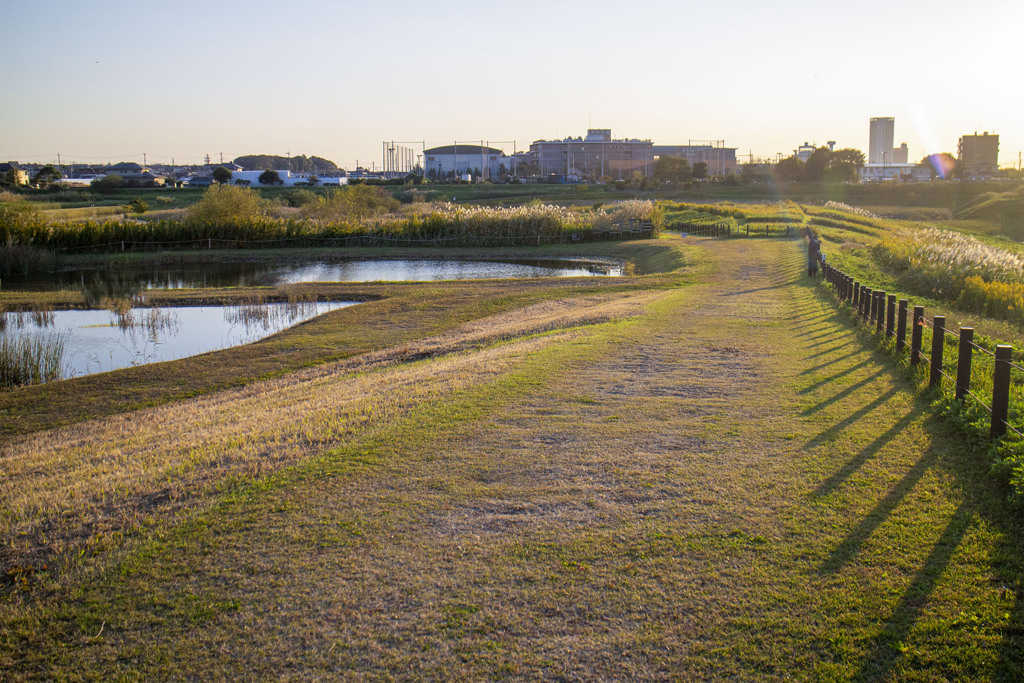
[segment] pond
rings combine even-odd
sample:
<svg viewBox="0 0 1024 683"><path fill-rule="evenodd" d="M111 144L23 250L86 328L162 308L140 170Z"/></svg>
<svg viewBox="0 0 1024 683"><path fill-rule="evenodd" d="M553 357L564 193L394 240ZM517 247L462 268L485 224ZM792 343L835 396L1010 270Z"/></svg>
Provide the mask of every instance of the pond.
<svg viewBox="0 0 1024 683"><path fill-rule="evenodd" d="M317 282L423 281L557 277L597 277L622 275L622 266L616 263L558 259L543 259L496 261L476 260L399 259L364 260L310 261L289 263L245 262L151 265L128 268L67 269L52 273L23 276L5 275L1 286L8 290L80 290L94 293L96 301L105 296L126 297L146 289L161 289L269 286L288 283Z"/></svg>
<svg viewBox="0 0 1024 683"><path fill-rule="evenodd" d="M0 351L7 350L5 361L9 361L15 348L30 349L35 353L59 356L59 376L49 379L59 379L86 375L143 364L172 360L253 342L332 310L352 305L356 302L305 302L301 303L259 303L229 306L134 308L118 312L107 310L77 310L3 314L0 318Z"/></svg>

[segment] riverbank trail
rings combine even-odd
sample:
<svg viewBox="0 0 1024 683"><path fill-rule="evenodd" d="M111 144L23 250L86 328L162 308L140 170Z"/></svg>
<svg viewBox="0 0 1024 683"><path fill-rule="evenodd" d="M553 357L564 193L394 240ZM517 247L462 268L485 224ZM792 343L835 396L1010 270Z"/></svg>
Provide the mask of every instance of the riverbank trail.
<svg viewBox="0 0 1024 683"><path fill-rule="evenodd" d="M1022 605L1007 577L1021 556L1021 534L978 491L986 486L985 464L964 460L965 446L936 422L892 364L854 329L806 277L799 241L698 239L709 259L707 281L636 299L644 313L540 338L480 382L461 382L340 445L311 444L291 468L247 486L195 520L154 534L108 567L19 609L16 634L4 636L3 658L25 677L139 675L144 678L539 679L1011 679L1022 671ZM465 359L496 351L469 347L459 351ZM451 359L429 358L418 362L428 369Z"/></svg>

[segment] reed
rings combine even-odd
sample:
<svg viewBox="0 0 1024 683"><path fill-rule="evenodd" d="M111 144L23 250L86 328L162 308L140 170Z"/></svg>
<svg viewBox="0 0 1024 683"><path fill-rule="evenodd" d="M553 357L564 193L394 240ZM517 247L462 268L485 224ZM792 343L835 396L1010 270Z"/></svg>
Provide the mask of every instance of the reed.
<svg viewBox="0 0 1024 683"><path fill-rule="evenodd" d="M62 378L62 361L67 342L66 334L62 332L52 334L16 335L0 334L0 390L8 390L16 387L42 383Z"/></svg>
<svg viewBox="0 0 1024 683"><path fill-rule="evenodd" d="M1013 317L1010 306L1016 306L1015 288L1002 286L1024 284L1024 257L1000 248L985 244L973 237L959 233L929 227L924 229L904 228L895 230L876 244L872 251L873 258L884 268L898 277L901 283L913 292L947 301L959 301L970 310L1000 318Z"/></svg>

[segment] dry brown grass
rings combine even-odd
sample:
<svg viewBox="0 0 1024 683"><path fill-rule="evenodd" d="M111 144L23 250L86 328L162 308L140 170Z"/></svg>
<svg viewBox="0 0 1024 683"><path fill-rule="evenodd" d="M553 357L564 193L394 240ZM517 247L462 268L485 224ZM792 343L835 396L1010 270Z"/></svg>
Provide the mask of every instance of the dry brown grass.
<svg viewBox="0 0 1024 683"><path fill-rule="evenodd" d="M355 432L397 419L416 405L501 375L526 354L565 339L566 335L542 336L507 344L495 343L637 314L654 294L585 297L546 302L462 325L449 333L182 403L87 422L14 440L0 448L0 475L5 483L0 492L0 562L5 570L13 566L38 565L74 555L163 516L205 504L203 497L238 479L258 477L341 444ZM411 360L445 356L435 363L410 364Z"/></svg>

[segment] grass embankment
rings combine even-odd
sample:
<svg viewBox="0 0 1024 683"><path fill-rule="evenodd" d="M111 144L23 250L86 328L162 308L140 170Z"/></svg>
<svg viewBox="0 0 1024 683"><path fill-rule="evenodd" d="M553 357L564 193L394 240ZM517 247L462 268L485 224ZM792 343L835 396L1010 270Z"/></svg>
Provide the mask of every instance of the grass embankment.
<svg viewBox="0 0 1024 683"><path fill-rule="evenodd" d="M805 259L792 241L707 241L716 270L704 285L551 302L457 330L485 344L408 363L383 362L354 375L320 369L157 409L162 419L150 425L147 411L15 440L20 482L35 477L29 498L57 506L44 478L63 491L77 478L46 461L92 468L126 499L160 489L159 477L125 477L119 490L112 454L137 452L149 463L179 464L167 486L249 462L228 488L168 520L154 498L151 519L127 538L97 545L62 571L36 572L28 586L0 603L0 662L9 677L208 677L649 678L1015 680L1024 675L1024 601L1020 596L1024 533L961 440L933 420L908 384L801 274ZM98 499L88 478L76 492L84 519Z"/></svg>
<svg viewBox="0 0 1024 683"><path fill-rule="evenodd" d="M531 256L535 258L584 257L621 260L639 274L652 274L644 279L637 276L608 280L588 278L428 283L369 283L292 285L286 288L255 288L149 291L145 303L155 306L245 302L257 298L268 300L286 299L355 300L367 303L333 312L253 344L166 363L149 365L0 393L0 437L32 431L177 400L262 379L439 334L467 321L558 297L671 286L689 276L671 273L693 259L678 244L655 240L520 249L475 251L457 250L346 250L346 256L468 258L486 253L490 258ZM55 309L86 306L81 292L0 292L0 308L27 309L41 304ZM125 258L144 263L149 256L142 254Z"/></svg>

